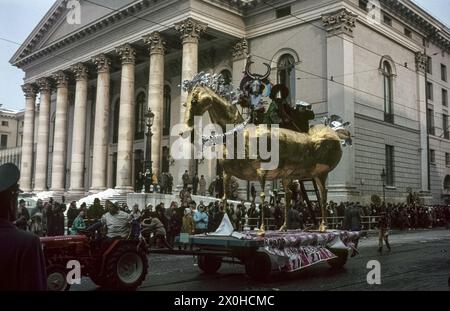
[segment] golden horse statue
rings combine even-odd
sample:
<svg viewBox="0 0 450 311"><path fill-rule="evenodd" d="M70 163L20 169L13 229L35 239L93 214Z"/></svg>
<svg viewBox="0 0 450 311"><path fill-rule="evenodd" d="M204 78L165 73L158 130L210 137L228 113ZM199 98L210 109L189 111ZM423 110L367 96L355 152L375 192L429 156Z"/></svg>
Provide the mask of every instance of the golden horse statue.
<svg viewBox="0 0 450 311"><path fill-rule="evenodd" d="M232 176L249 181L259 181L263 190L261 197L264 202L265 181L281 179L285 192L285 198L284 223L279 230L287 230L287 217L292 194L289 189L289 184L294 180L312 179L316 182L319 194L319 202L321 210L322 220L319 230L326 231L326 218L325 207L327 199L327 191L325 185L328 174L337 166L342 156L341 141L350 139L350 132L343 128L335 131L331 127L320 124L310 128L309 133L301 133L279 127L276 132L276 137L279 142L279 164L277 168L272 170L262 170L261 165L264 161L259 158L255 159L239 159L235 156L231 159L226 159L226 149L223 145L223 159L218 159L224 170L224 199L226 205L227 194ZM185 113L185 125L188 131L194 130L194 117L203 115L208 112L212 123L221 127L225 134L226 124L238 124L243 123L244 119L236 107L225 100L208 87L196 85L188 95ZM269 145L272 138L270 127L258 125L252 135L246 127L243 131L245 148L248 155L249 145L249 137L255 134L259 137L267 135ZM260 229L261 234L264 234L264 209L262 209L262 223Z"/></svg>

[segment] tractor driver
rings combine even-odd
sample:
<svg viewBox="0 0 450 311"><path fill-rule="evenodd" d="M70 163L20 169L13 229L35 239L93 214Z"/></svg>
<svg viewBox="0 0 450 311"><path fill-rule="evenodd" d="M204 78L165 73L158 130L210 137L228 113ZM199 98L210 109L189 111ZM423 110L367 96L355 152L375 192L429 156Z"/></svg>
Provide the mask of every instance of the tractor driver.
<svg viewBox="0 0 450 311"><path fill-rule="evenodd" d="M109 211L101 217L101 223L107 228L107 232L106 236L109 238L118 238L116 237L124 238L128 238L130 232L130 228L133 217L132 215L127 213L120 210L118 206L110 201L105 201Z"/></svg>

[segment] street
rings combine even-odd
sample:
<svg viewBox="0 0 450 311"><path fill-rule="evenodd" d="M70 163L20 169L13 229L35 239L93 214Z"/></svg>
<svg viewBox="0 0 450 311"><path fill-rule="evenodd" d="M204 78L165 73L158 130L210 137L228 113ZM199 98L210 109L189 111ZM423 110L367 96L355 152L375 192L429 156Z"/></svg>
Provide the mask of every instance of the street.
<svg viewBox="0 0 450 311"><path fill-rule="evenodd" d="M139 290L144 291L216 291L239 290L247 291L274 290L287 291L324 290L378 290L382 291L403 290L449 291L448 278L450 274L450 230L437 229L435 230L422 230L399 232L394 232L390 237L392 249L391 253L384 251L382 255L377 254L378 238L372 234L368 237L360 240L359 255L349 259L344 269L332 271L326 263L321 263L301 271L291 274L273 272L270 279L266 282L260 283L250 280L245 274L244 266L240 265L223 264L218 273L214 275L208 275L202 274L196 265L193 257L183 256L149 255L149 275ZM366 280L369 270L366 266L369 260L378 260L381 265L381 285L368 285ZM98 289L88 278L83 278L82 284L73 286L70 290L79 291L90 291Z"/></svg>

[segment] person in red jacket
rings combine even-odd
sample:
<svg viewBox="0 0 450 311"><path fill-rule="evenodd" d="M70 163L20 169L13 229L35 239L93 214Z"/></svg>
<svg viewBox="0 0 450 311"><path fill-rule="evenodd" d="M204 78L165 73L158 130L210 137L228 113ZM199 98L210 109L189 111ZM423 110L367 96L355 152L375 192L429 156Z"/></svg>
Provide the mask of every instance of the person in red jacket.
<svg viewBox="0 0 450 311"><path fill-rule="evenodd" d="M47 279L45 267L45 261L40 241L37 236L19 229L13 225L16 215L19 190L18 181L20 177L19 169L13 163L8 163L0 166L0 291L38 291L47 289Z"/></svg>

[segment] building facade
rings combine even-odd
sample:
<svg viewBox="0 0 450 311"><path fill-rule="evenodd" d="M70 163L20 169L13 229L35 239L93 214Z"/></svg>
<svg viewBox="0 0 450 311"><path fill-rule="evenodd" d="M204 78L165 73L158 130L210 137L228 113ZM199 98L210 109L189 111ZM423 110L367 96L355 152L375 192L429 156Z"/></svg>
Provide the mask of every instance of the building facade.
<svg viewBox="0 0 450 311"><path fill-rule="evenodd" d="M20 167L21 163L21 149L23 137L23 127L24 115L23 111L17 111L13 110L0 106L0 164L9 163L13 163Z"/></svg>
<svg viewBox="0 0 450 311"><path fill-rule="evenodd" d="M167 0L79 1L79 5L68 9L66 0L58 0L9 62L25 71L25 83L22 87L25 95L21 187L26 191L52 191L84 194L112 188L132 192L146 157L146 112L149 107L155 113L151 153L153 172L170 171L178 185L185 170L205 176L209 183L219 171L216 161L200 160L173 161L169 151L178 134L170 131L175 125L183 122L186 93L178 86L198 72L221 73L235 85L239 85L248 55L255 63L253 71L263 70L262 62L270 64L272 82L286 84L290 89L290 99L311 102L318 121L326 115L337 114L353 124L354 147L345 149L341 162L328 178L328 193L331 200L368 202L373 194L384 195L387 201L404 201L408 191L418 192L430 202L436 203L445 200L450 182L450 144L447 125L447 103L450 32L447 27L408 0L361 1L355 0L289 0L266 3L260 1L194 0Z"/></svg>

